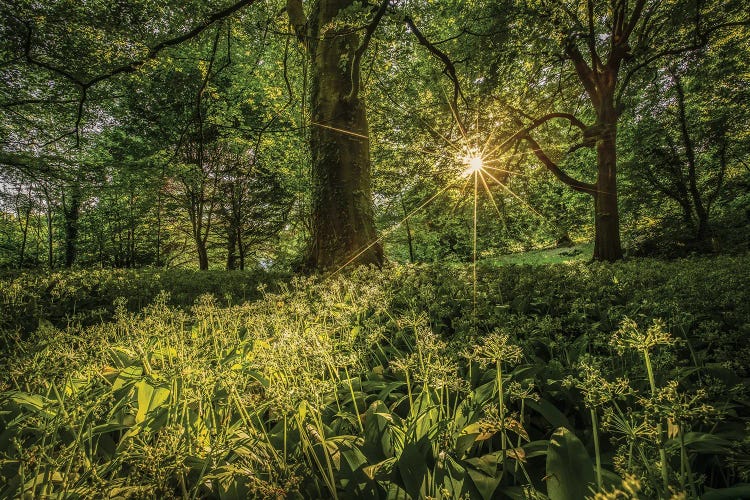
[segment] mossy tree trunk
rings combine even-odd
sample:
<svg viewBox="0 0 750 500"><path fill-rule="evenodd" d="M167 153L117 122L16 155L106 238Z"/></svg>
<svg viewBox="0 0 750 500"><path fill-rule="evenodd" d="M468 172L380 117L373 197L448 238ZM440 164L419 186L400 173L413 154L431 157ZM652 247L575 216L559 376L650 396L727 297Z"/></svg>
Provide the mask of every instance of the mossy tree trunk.
<svg viewBox="0 0 750 500"><path fill-rule="evenodd" d="M356 4L353 0L319 0L314 3L308 19L303 16L301 2L291 0L288 4L289 17L302 41L306 45L311 65L311 122L310 142L312 161L312 232L307 251L306 264L309 269L333 269L344 265L383 264L383 254L374 223L371 183L371 167L368 126L365 103L360 94L360 60L379 17L374 20L363 38L338 16L344 10Z"/></svg>

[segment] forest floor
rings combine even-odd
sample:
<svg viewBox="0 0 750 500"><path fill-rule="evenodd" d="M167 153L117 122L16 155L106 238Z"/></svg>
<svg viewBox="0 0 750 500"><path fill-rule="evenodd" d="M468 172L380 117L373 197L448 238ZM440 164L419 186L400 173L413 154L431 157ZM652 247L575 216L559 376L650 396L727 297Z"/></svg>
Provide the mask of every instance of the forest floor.
<svg viewBox="0 0 750 500"><path fill-rule="evenodd" d="M696 257L667 261L639 258L613 264L589 263L590 247L532 252L477 264L475 285L472 266L415 265L358 270L321 279L235 272L85 270L0 277L0 497L157 498L552 498L750 498L750 345L750 255Z"/></svg>
<svg viewBox="0 0 750 500"><path fill-rule="evenodd" d="M593 243L584 243L570 246L535 250L531 250L526 252L514 253L497 257L492 261L500 265L504 264L527 265L536 265L555 264L572 261L586 261L590 260L593 253Z"/></svg>

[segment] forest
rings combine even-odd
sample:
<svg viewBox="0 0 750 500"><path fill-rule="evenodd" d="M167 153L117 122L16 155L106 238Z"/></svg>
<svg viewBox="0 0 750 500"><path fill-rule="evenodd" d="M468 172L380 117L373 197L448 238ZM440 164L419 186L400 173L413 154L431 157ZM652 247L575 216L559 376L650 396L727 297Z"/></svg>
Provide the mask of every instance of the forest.
<svg viewBox="0 0 750 500"><path fill-rule="evenodd" d="M742 0L0 0L0 498L131 499L575 499L750 499L750 61L750 11Z"/></svg>

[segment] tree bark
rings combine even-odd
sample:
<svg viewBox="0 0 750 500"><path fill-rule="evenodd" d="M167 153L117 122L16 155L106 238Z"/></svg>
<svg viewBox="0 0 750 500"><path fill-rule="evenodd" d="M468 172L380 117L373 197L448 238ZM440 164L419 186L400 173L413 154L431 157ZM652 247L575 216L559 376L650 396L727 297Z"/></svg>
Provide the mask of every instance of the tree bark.
<svg viewBox="0 0 750 500"><path fill-rule="evenodd" d="M65 222L65 268L71 268L75 262L77 254L78 225L78 221L80 213L81 197L80 186L74 185L72 186L69 205L63 207Z"/></svg>
<svg viewBox="0 0 750 500"><path fill-rule="evenodd" d="M19 189L19 194L17 200L17 215L18 221L22 235L22 240L19 255L18 268L22 270L25 259L25 254L28 236L29 222L32 209L32 201L31 190L30 187L27 197L25 210L22 214L20 205L22 198L22 194Z"/></svg>
<svg viewBox="0 0 750 500"><path fill-rule="evenodd" d="M594 193L595 215L595 242L593 259L603 261L613 261L621 259L623 255L621 245L617 184L617 156L616 147L617 125L617 114L613 106L608 103L604 103L599 111L599 124L602 130L596 144L597 160L597 174L596 193Z"/></svg>
<svg viewBox="0 0 750 500"><path fill-rule="evenodd" d="M52 201L47 187L43 187L46 205L46 213L45 211L47 227L47 252L48 264L50 271L54 266L53 243L53 224Z"/></svg>
<svg viewBox="0 0 750 500"><path fill-rule="evenodd" d="M237 268L237 229L231 220L230 225L227 231L227 253L226 270L233 270Z"/></svg>
<svg viewBox="0 0 750 500"><path fill-rule="evenodd" d="M320 270L335 268L345 265L382 264L383 254L374 222L370 175L371 164L365 102L358 92L352 92L353 81L359 85L359 69L354 57L360 43L360 36L348 26L331 27L340 11L354 4L354 0L319 0L313 7L307 32L308 52L311 63L311 111L313 124L310 135L312 162L312 231L306 255L307 268ZM299 27L290 12L290 20Z"/></svg>

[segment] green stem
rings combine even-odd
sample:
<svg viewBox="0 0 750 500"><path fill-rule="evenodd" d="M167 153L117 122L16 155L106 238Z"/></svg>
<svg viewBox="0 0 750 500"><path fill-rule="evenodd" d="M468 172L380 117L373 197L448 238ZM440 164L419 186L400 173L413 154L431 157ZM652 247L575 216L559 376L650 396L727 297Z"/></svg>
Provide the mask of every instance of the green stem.
<svg viewBox="0 0 750 500"><path fill-rule="evenodd" d="M502 377L502 372L501 363L498 359L496 363L496 381L498 388L498 398L499 408L498 406L501 430L501 447L503 455L503 459L505 458L506 448L506 438L504 418L504 395Z"/></svg>
<svg viewBox="0 0 750 500"><path fill-rule="evenodd" d="M349 387L353 405L355 412L355 416L361 433L364 435L364 428L360 418L360 414L357 403L351 377L350 377L347 366L344 367L345 374L347 378L347 382Z"/></svg>
<svg viewBox="0 0 750 500"><path fill-rule="evenodd" d="M602 488L602 470L601 461L600 446L598 432L598 421L596 412L594 408L591 408L590 411L592 421L592 425L594 444L596 467L597 487L600 492Z"/></svg>
<svg viewBox="0 0 750 500"><path fill-rule="evenodd" d="M684 434L680 428L679 433L681 452L682 459L687 477L687 481L690 487L692 498L698 498L697 489L694 482L691 467L684 440Z"/></svg>
<svg viewBox="0 0 750 500"><path fill-rule="evenodd" d="M405 371L406 384L407 386L408 397L410 405L410 411L412 411L414 406L413 398L412 393L408 368L406 368Z"/></svg>
<svg viewBox="0 0 750 500"><path fill-rule="evenodd" d="M669 493L669 482L668 465L666 457L666 452L663 443L663 426L661 420L657 425L656 429L661 465L661 472L664 491L665 495ZM656 397L656 391L657 393L653 370L648 351L644 349L643 354L651 389L652 397Z"/></svg>

